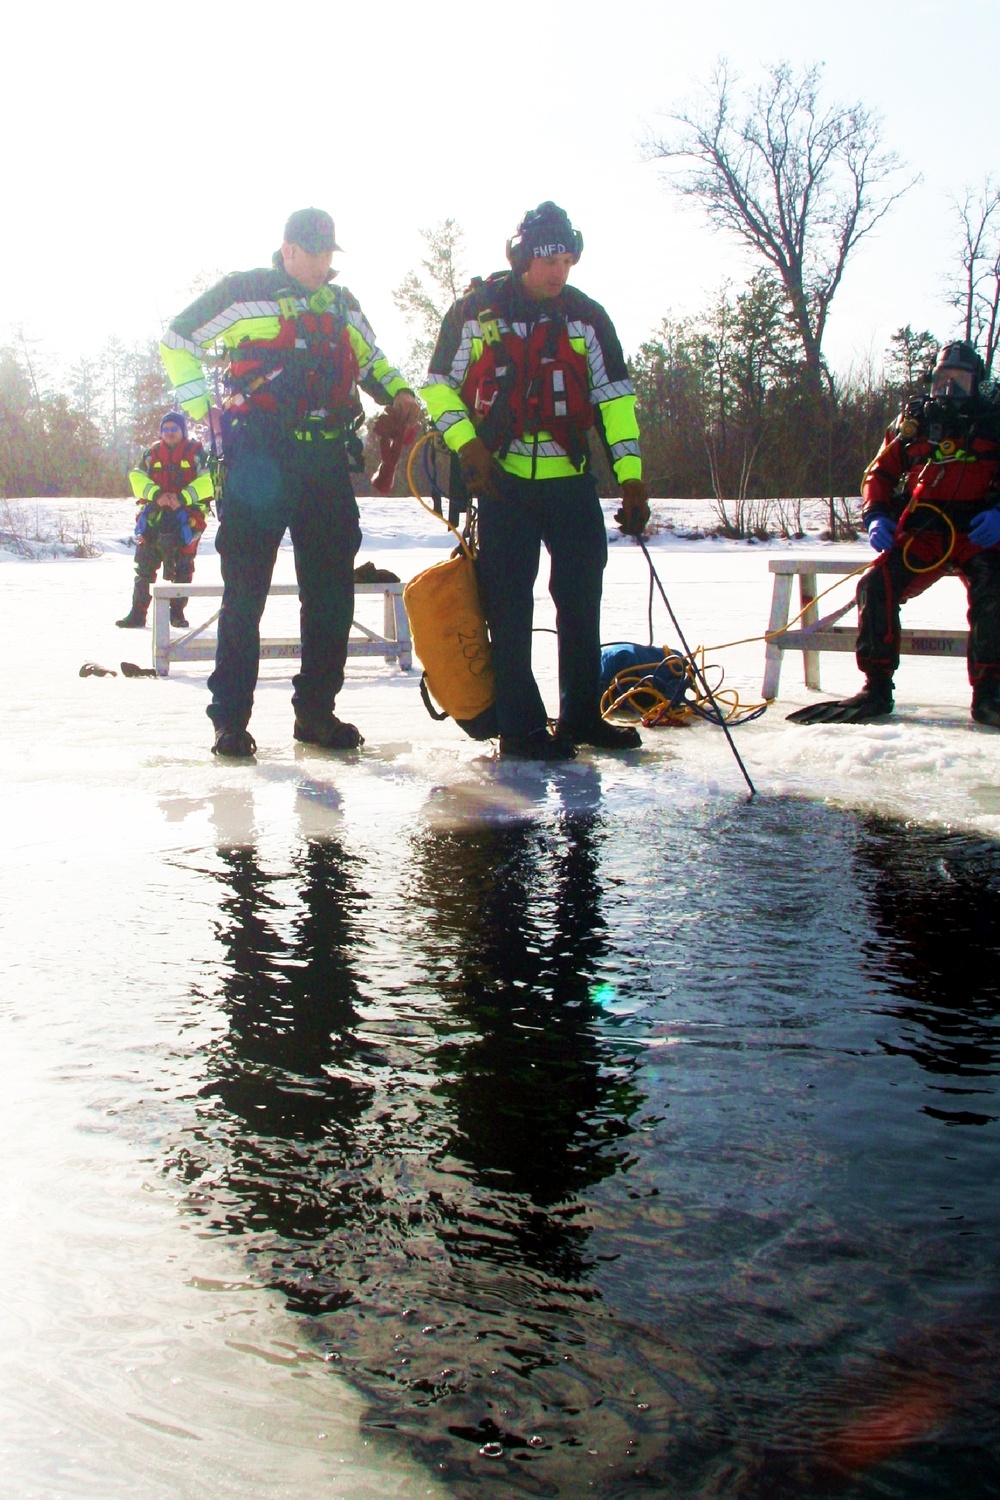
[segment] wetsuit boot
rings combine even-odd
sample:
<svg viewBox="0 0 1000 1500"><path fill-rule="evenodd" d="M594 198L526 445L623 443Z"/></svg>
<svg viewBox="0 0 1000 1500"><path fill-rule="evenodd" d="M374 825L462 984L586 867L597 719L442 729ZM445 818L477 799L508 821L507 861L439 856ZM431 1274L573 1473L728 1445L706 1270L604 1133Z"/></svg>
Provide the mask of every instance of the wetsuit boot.
<svg viewBox="0 0 1000 1500"><path fill-rule="evenodd" d="M993 727L1000 728L1000 681L991 680L978 684L974 687L971 709L971 717L975 722Z"/></svg>
<svg viewBox="0 0 1000 1500"><path fill-rule="evenodd" d="M146 623L146 611L138 610L134 605L127 615L115 622L119 628L132 629L144 628Z"/></svg>
<svg viewBox="0 0 1000 1500"><path fill-rule="evenodd" d="M843 700L809 705L786 716L786 721L799 724L830 723L865 723L890 714L894 707L892 674L886 672L868 672L864 687L858 694Z"/></svg>

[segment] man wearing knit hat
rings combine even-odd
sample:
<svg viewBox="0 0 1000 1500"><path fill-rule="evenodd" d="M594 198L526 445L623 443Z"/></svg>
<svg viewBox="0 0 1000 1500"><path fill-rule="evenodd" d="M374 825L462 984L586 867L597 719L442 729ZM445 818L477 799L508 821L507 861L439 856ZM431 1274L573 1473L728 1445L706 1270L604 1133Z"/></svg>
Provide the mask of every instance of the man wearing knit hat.
<svg viewBox="0 0 1000 1500"><path fill-rule="evenodd" d="M212 352L221 357L225 396L221 421L226 475L217 542L224 588L208 714L216 729L212 753L227 757L250 757L257 747L248 729L259 668L261 622L279 546L286 529L291 532L300 600L301 669L293 681L294 739L331 750L355 750L363 741L358 728L335 717L334 702L342 686L354 605L354 559L362 538L350 471L362 471L360 386L379 406L389 407L402 432L420 411L402 375L387 362L355 297L332 281L331 260L337 245L331 216L314 206L291 214L271 266L228 275L171 322L160 349L181 406L196 421L210 410L203 361Z"/></svg>
<svg viewBox="0 0 1000 1500"><path fill-rule="evenodd" d="M143 455L140 466L128 475L134 496L141 502L135 529L136 548L135 577L131 609L126 616L115 623L122 628L143 628L151 598L150 590L161 564L167 582L190 583L193 577L195 553L205 527L213 491L212 475L205 470L205 455L201 444L189 438L183 413L171 410L161 419L159 440ZM184 629L186 597L170 600L171 625Z"/></svg>

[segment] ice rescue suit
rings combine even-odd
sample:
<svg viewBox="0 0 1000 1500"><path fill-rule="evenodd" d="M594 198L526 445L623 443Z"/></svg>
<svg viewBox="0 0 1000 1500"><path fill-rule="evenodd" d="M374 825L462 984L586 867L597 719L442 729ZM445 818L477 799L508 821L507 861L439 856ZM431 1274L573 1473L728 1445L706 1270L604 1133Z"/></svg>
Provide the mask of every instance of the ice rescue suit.
<svg viewBox="0 0 1000 1500"><path fill-rule="evenodd" d="M279 545L286 529L291 532L300 597L301 671L293 678L295 714L320 719L329 712L342 685L354 605L354 559L361 542L359 514L351 482L349 455L361 452L354 428L362 415L358 386L384 407L409 386L377 346L374 334L352 293L328 281L313 293L285 271L279 250L270 267L229 275L171 322L160 351L181 405L195 420L204 417L210 406L202 360L211 352L223 358L225 479L217 541L224 585L215 669L207 681L213 696L207 713L216 726L245 727L250 719L259 666L260 624Z"/></svg>
<svg viewBox="0 0 1000 1500"><path fill-rule="evenodd" d="M856 658L861 671L893 674L899 662L900 606L952 570L962 575L968 594L968 676L974 688L1000 679L1000 549L976 547L967 536L974 517L1000 503L1000 407L976 400L960 410L924 397L911 401L887 433L882 447L866 472L862 483L863 521L866 526L880 514L899 521L892 547L880 557L858 587L859 627ZM954 528L953 543L948 521Z"/></svg>
<svg viewBox="0 0 1000 1500"><path fill-rule="evenodd" d="M206 523L214 491L212 475L205 468L205 454L202 444L187 438L172 447L161 439L144 453L139 466L128 474L133 494L141 503L135 526L136 547L135 578L132 605L132 615L145 616L151 600L150 590L162 563L165 582L190 583L193 577L195 555ZM177 510L162 508L156 503L162 493L176 494L182 505ZM182 615L188 599L171 600L171 614Z"/></svg>
<svg viewBox="0 0 1000 1500"><path fill-rule="evenodd" d="M479 499L480 582L492 639L500 736L526 737L546 725L546 711L531 669L533 590L543 541L551 557L549 588L556 608L559 655L560 720L572 725L592 722L599 702L601 593L608 548L605 523L589 461L587 430L595 425L618 481L642 478L634 390L615 329L603 308L574 287L565 286L557 298L536 301L525 293L515 272L491 277L453 305L445 317L421 396L445 442L456 454L478 434L497 457L499 497ZM514 372L498 378L497 368Z"/></svg>

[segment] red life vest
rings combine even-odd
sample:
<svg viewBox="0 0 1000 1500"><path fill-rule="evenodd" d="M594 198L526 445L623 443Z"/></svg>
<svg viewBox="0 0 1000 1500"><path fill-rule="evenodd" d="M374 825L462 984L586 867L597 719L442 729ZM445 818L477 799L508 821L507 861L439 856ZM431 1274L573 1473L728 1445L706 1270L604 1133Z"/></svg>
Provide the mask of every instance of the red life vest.
<svg viewBox="0 0 1000 1500"><path fill-rule="evenodd" d="M323 412L337 424L351 425L362 412L356 389L360 371L347 324L329 311L319 314L307 311L292 317L279 316L279 331L274 339L246 339L232 353L226 377L230 408L251 407L269 413L290 413L296 421L306 420L312 413Z"/></svg>
<svg viewBox="0 0 1000 1500"><path fill-rule="evenodd" d="M505 456L511 439L540 431L548 431L575 462L581 462L584 450L583 434L595 423L594 408L590 398L588 358L572 347L565 319L551 315L530 327L526 338L508 328L501 332L497 325L499 315L494 307L483 306L477 314L487 340L478 359L470 366L461 389L462 399L480 428L480 435L487 446ZM498 336L490 341L488 328L496 327Z"/></svg>
<svg viewBox="0 0 1000 1500"><path fill-rule="evenodd" d="M161 439L154 443L149 450L145 466L149 477L163 492L178 494L195 479L199 471L199 462L203 451L199 443L191 439L185 439L171 448Z"/></svg>

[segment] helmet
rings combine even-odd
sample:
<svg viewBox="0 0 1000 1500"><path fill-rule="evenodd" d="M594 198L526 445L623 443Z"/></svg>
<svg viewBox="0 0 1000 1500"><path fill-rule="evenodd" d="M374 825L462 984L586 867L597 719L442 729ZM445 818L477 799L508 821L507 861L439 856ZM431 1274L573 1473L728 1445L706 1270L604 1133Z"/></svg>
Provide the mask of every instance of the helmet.
<svg viewBox="0 0 1000 1500"><path fill-rule="evenodd" d="M932 373L931 384L932 395L939 399L964 400L976 394L980 381L985 378L985 364L973 346L967 341L957 341L945 345L940 351Z"/></svg>
<svg viewBox="0 0 1000 1500"><path fill-rule="evenodd" d="M548 200L524 214L514 234L506 243L507 260L518 275L526 271L533 258L571 252L574 264L579 261L583 246L583 235L574 228L566 212L552 201Z"/></svg>

